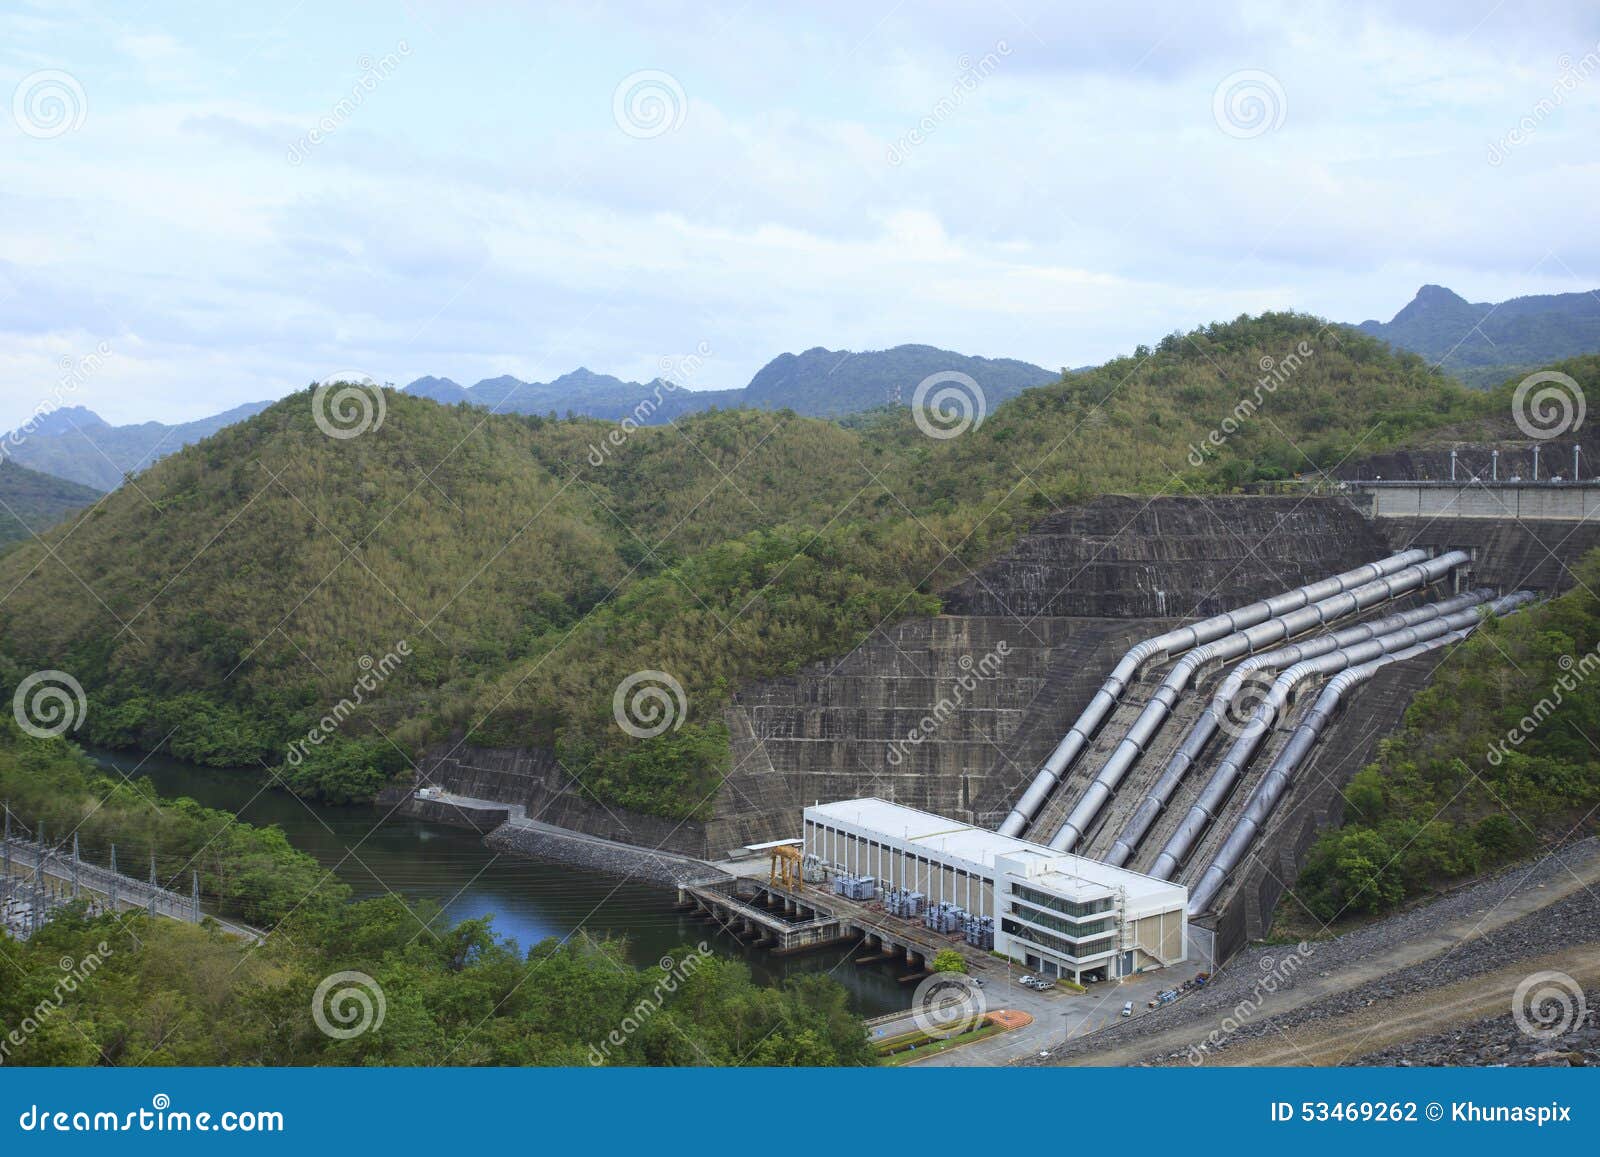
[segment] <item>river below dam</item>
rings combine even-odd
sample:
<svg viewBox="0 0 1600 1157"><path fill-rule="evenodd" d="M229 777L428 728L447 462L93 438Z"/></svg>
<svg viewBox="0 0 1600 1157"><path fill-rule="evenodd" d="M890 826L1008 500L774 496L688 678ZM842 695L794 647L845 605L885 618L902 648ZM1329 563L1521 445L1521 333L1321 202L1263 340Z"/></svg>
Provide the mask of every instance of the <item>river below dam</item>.
<svg viewBox="0 0 1600 1157"><path fill-rule="evenodd" d="M246 823L280 826L293 846L309 854L351 888L357 899L395 893L409 900L430 900L440 905L450 922L493 915L496 934L514 939L524 949L545 938L563 938L581 930L596 938L623 938L633 964L645 966L681 946L706 941L719 955L745 960L759 984L778 984L787 976L811 972L828 972L847 989L853 1010L867 1017L907 1008L910 994L886 965L857 966L846 952L831 949L784 959L748 949L706 923L673 911L674 893L658 886L549 862L495 853L472 831L387 813L373 805L333 806L300 800L284 791L263 790L259 771L203 768L166 757L129 752L90 751L97 763L151 781L162 797L186 796L203 805L236 813Z"/></svg>

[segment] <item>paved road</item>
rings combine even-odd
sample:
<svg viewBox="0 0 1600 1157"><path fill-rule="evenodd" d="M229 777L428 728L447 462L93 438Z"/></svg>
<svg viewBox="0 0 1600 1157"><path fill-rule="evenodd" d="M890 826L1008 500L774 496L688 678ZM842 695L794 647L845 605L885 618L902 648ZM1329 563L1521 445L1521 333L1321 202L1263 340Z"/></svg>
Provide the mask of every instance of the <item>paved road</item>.
<svg viewBox="0 0 1600 1157"><path fill-rule="evenodd" d="M1060 988L1042 994L1018 984L1014 978L1024 971L1013 966L1010 981L1002 973L986 980L984 994L989 1008L1015 1008L1035 1017L1030 1025L968 1044L914 1063L918 1065L970 1067L1001 1066L1038 1058L1067 1039L1082 1037L1110 1024L1123 1023L1121 1012L1125 1002L1133 1001L1136 1019L1146 1012L1146 1003L1159 992L1174 987L1205 968L1203 964L1182 964L1122 981L1089 985L1086 994L1076 994Z"/></svg>

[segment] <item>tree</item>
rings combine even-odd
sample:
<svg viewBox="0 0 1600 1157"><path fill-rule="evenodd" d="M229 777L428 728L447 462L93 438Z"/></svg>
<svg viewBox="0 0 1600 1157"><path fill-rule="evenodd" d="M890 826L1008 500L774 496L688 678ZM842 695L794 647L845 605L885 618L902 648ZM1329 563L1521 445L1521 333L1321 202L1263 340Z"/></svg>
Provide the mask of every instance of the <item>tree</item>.
<svg viewBox="0 0 1600 1157"><path fill-rule="evenodd" d="M965 973L967 969L966 960L960 952L954 949L942 949L935 955L932 965L932 970L936 972L944 972Z"/></svg>

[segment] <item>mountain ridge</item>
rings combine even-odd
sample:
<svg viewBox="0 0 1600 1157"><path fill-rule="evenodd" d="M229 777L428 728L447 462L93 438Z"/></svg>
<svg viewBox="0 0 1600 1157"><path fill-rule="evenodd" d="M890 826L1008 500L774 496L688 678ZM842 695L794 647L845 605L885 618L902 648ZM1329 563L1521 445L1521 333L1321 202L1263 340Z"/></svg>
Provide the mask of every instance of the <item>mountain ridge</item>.
<svg viewBox="0 0 1600 1157"><path fill-rule="evenodd" d="M62 407L37 416L5 437L7 457L37 472L108 492L121 485L126 475L138 472L164 456L263 411L273 403L265 401L242 404L206 418L170 425L155 421L115 426L82 405Z"/></svg>
<svg viewBox="0 0 1600 1157"><path fill-rule="evenodd" d="M663 376L646 383L628 381L580 366L547 382L528 382L506 373L465 387L448 377L423 376L404 387L403 393L445 405L469 404L503 413L572 416L655 425L714 408L789 409L809 417L839 418L891 404L897 395L907 404L918 381L935 372L953 371L974 377L991 407L1029 387L1054 381L1059 374L1020 360L965 355L927 345L903 345L880 351L834 351L819 347L771 359L743 388L690 390L679 380L691 377L701 355L663 362ZM174 451L266 409L273 402L255 402L188 423L169 425L153 421L115 427L84 406L63 407L36 417L12 435L14 459L33 470L106 491L114 490L127 474L137 472Z"/></svg>
<svg viewBox="0 0 1600 1157"><path fill-rule="evenodd" d="M1600 351L1600 292L1528 295L1496 303L1470 302L1445 286L1425 283L1388 323L1369 318L1353 328L1423 357L1469 385L1489 386L1560 360Z"/></svg>

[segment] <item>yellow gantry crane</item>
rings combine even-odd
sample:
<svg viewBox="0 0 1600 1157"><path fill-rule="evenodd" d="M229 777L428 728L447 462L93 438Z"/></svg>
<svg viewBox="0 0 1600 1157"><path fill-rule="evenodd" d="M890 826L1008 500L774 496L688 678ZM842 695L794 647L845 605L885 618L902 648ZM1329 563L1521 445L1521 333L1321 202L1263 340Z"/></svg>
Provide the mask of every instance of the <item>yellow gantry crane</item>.
<svg viewBox="0 0 1600 1157"><path fill-rule="evenodd" d="M799 848L792 845L784 845L769 849L770 870L769 884L797 890L803 890L802 854Z"/></svg>

